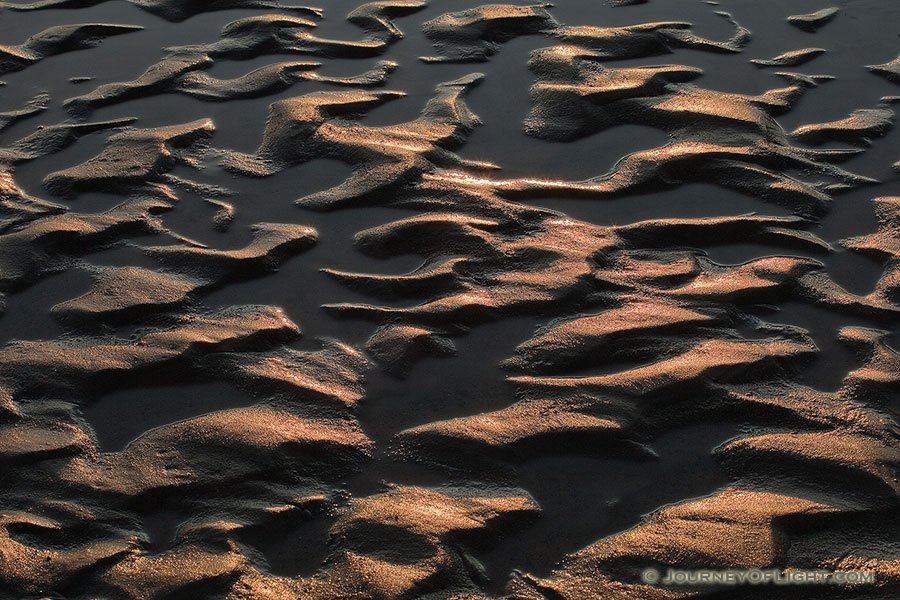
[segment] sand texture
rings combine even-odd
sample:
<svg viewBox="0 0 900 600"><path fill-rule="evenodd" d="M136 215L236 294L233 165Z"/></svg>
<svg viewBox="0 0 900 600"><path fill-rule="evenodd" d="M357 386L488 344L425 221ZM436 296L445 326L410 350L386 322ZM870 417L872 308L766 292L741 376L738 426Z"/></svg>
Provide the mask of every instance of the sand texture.
<svg viewBox="0 0 900 600"><path fill-rule="evenodd" d="M900 157L896 129L900 4L872 0L825 6L809 0L575 0L550 4L482 4L468 0L335 0L314 8L269 0L42 0L0 2L0 496L0 600L748 600L891 599L900 597ZM672 568L866 571L872 579L855 585L667 585L641 575Z"/></svg>

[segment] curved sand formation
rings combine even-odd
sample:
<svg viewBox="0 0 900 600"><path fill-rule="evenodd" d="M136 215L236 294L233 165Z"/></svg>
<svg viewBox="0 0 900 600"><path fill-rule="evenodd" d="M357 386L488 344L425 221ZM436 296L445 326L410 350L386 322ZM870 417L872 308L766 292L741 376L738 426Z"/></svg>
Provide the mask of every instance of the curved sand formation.
<svg viewBox="0 0 900 600"><path fill-rule="evenodd" d="M710 569L746 568L787 563L790 558L784 538L799 524L833 515L835 508L811 500L731 488L717 496L660 510L637 528L604 540L570 556L547 579L520 574L511 584L512 597L539 598L599 598L606 594L615 594L622 599L701 597L721 592L722 588L691 586L673 592L641 583L634 573L637 566L650 562L664 574L670 565L679 565L679 557L689 557L692 562Z"/></svg>
<svg viewBox="0 0 900 600"><path fill-rule="evenodd" d="M871 65L867 67L872 72L887 78L895 83L900 83L900 56L892 61L883 64L875 65Z"/></svg>
<svg viewBox="0 0 900 600"><path fill-rule="evenodd" d="M829 7L811 13L791 16L787 19L790 24L806 32L814 32L835 18L839 12L839 7Z"/></svg>
<svg viewBox="0 0 900 600"><path fill-rule="evenodd" d="M169 204L151 199L144 199L122 204L104 213L96 214L85 214L71 213L48 216L36 219L15 231L4 234L0 239L3 252L0 288L4 291L17 290L35 282L42 276L72 267L74 257L94 251L116 241L124 234L152 234L161 232L161 227L154 213L170 208Z"/></svg>
<svg viewBox="0 0 900 600"><path fill-rule="evenodd" d="M303 14L305 16L319 18L322 14L321 9L302 6L296 6L286 5L276 0L215 0L211 2L204 2L176 0L127 0L136 6L168 21L175 22L183 21L195 15L210 11L222 10L259 8L266 9L275 9ZM22 3L4 2L0 3L0 8L16 11L29 11L47 9L74 9L90 7L106 2L108 0L39 0L29 3Z"/></svg>
<svg viewBox="0 0 900 600"><path fill-rule="evenodd" d="M262 143L254 156L230 152L223 164L230 170L252 176L266 176L312 159L326 157L364 166L341 185L322 193L301 198L297 202L305 207L326 209L350 203L362 203L375 194L384 194L397 187L406 185L442 165L456 166L468 164L453 153L478 122L463 101L464 95L481 80L481 74L473 74L454 81L440 84L418 119L404 124L387 127L367 127L354 124L343 125L338 119L346 114L357 114L403 95L396 92L319 92L277 102L271 106Z"/></svg>
<svg viewBox="0 0 900 600"><path fill-rule="evenodd" d="M399 376L404 376L411 370L414 364L424 356L432 356L439 357L456 355L456 348L451 340L427 328L404 325L386 325L378 330L366 343L366 349L369 355L381 364L385 370ZM353 281L353 277L348 277L348 281Z"/></svg>
<svg viewBox="0 0 900 600"><path fill-rule="evenodd" d="M807 48L788 52L779 55L771 59L754 59L750 62L761 67L769 66L786 67L795 66L804 64L825 53L827 51L822 48Z"/></svg>
<svg viewBox="0 0 900 600"><path fill-rule="evenodd" d="M46 109L49 103L49 95L42 93L29 100L22 108L15 110L0 113L0 132L19 121L40 113Z"/></svg>
<svg viewBox="0 0 900 600"><path fill-rule="evenodd" d="M107 122L79 124L63 124L41 128L36 132L21 139L4 148L0 148L0 230L5 232L38 218L65 212L64 206L29 195L16 184L13 177L16 165L35 160L58 151L72 144L83 135L110 128L120 127L132 123L134 119L121 119Z"/></svg>
<svg viewBox="0 0 900 600"><path fill-rule="evenodd" d="M141 370L149 377L160 377L162 373L152 374L153 367L170 363L177 369L178 360L191 360L196 353L203 354L258 340L263 347L271 345L271 340L281 341L295 337L299 332L280 310L270 307L244 306L206 317L186 315L175 321L170 329L151 332L133 341L102 337L73 338L50 341L16 342L7 345L2 351L4 358L3 372L7 390L14 394L27 394L39 392L66 393L70 398L89 392L85 387L117 374L132 377ZM47 370L55 362L59 367Z"/></svg>
<svg viewBox="0 0 900 600"><path fill-rule="evenodd" d="M316 23L303 18L278 15L267 15L243 18L228 24L222 29L222 40L208 44L169 48L172 53L208 56L212 58L247 59L264 54L300 53L333 58L360 58L380 55L403 36L400 30L393 24L392 19L414 13L426 6L423 0L390 0L364 4L347 15L347 20L365 31L365 36L360 41L348 41L320 38L307 31L315 27Z"/></svg>
<svg viewBox="0 0 900 600"><path fill-rule="evenodd" d="M791 146L773 116L788 110L818 80L784 73L791 85L756 96L729 94L684 85L701 74L697 69L675 66L613 69L600 66L597 54L567 45L535 51L529 65L539 78L532 90L535 106L525 123L525 133L544 139L563 141L577 139L613 126L628 123L660 128L673 139L669 145L626 156L606 175L579 182L505 181L478 180L476 185L489 185L504 195L566 194L593 197L612 196L702 179L792 207L799 214L819 214L824 208L830 192L849 186L873 182L830 164L848 158L854 150L811 151ZM837 180L837 184L821 181L805 182L782 173L789 169L799 169Z"/></svg>
<svg viewBox="0 0 900 600"><path fill-rule="evenodd" d="M900 586L897 564L900 358L890 334L900 310L900 213L894 196L874 200L877 232L826 237L816 225L835 191L874 182L833 165L865 150L809 150L789 143L844 142L876 154L892 123L891 101L836 122L800 126L789 136L776 119L829 78L781 73L786 85L754 96L696 88L701 69L677 65L610 68L599 61L656 56L685 47L735 53L749 40L745 29L724 43L696 37L688 23L668 22L609 28L558 25L549 6L511 7L503 4L437 18L424 26L444 58L487 59L502 42L527 33L550 34L554 46L533 53L534 109L524 125L529 135L560 142L585 138L623 123L650 126L671 136L667 146L632 153L605 176L574 182L547 179L536 155L533 174L513 179L487 177L494 164L457 157L478 122L465 100L480 74L440 84L418 118L395 125L369 125L366 113L403 93L363 90L315 91L273 103L259 149L253 154L223 152L230 171L260 177L284 171L271 192L246 202L241 185L203 160L225 122L200 119L180 125L135 129L133 118L45 126L17 141L0 140L0 291L10 299L10 318L22 318L22 293L52 275L79 269L96 275L91 289L57 283L52 312L63 328L48 339L15 339L0 348L0 590L11 597L124 598L536 600L718 598L896 597ZM213 60L297 52L323 56L374 56L401 39L392 19L421 9L420 2L376 2L351 12L348 21L367 32L362 42L337 42L310 36L316 10L285 6L292 15L249 17L228 25L220 43L179 49L132 82L105 84L67 103L76 116L127 99L171 92L224 102L287 90L296 79L358 88L379 85L401 61L385 61L358 77L319 76L316 63L277 63L230 80L207 77ZM600 534L587 524L580 543L557 543L543 568L496 569L494 549L542 544L518 536L605 509L604 499L564 515L521 482L534 461L578 456L639 469L666 457L662 437L700 424L741 423L739 433L711 453L728 483L689 494L647 515L622 518ZM367 205L375 216L355 237L356 249L374 258L418 257L422 262L408 273L338 260L317 249L325 275L354 291L350 302L327 296L329 313L372 321L368 342L325 339L303 348L295 311L307 332L328 316L231 298L229 285L265 276L277 287L313 290L322 280L295 281L278 268L319 241L334 243L345 221L317 217L316 230L253 205L294 200L291 168L324 157L353 167L348 181L298 200L301 208L331 209ZM876 582L858 586L664 587L640 581L647 568L870 569ZM633 217L616 209L682 183L708 183L791 208L800 216L737 215L724 197L715 214L670 218ZM434 357L468 358L467 333L486 321L501 322L517 317L542 323L530 337L499 330L509 352L488 358L510 372L508 399L487 385L490 363L474 379ZM833 259L844 251L869 258L882 275L866 291L851 294L832 279ZM210 9L279 7L264 1L205 3L135 2L173 22ZM621 201L595 207L604 225L526 204L551 196ZM208 246L181 234L168 212L191 202L217 210L212 223L187 210L181 217L216 227ZM107 129L119 129L95 158L53 161L55 153ZM64 203L55 204L23 192L15 169L36 160L46 187ZM808 374L837 356L832 339L848 350L842 379L829 388ZM0 115L0 127L40 114L49 101L43 96ZM426 368L449 392L435 400L409 389ZM237 399L213 386L215 398L191 414L193 385L234 386ZM121 418L142 430L114 444L101 435ZM408 404L397 423L377 422L393 393ZM370 395L373 368L411 379L383 388ZM80 8L101 1L50 0L17 8ZM68 202L115 200L100 212L72 212ZM177 402L180 416L140 411L142 399L159 408ZM738 245L740 260L714 258ZM182 173L207 164L195 182ZM252 239L232 243L249 226Z"/></svg>
<svg viewBox="0 0 900 600"><path fill-rule="evenodd" d="M313 351L299 351L288 348L266 353L250 352L222 352L212 357L206 366L217 376L231 380L237 385L253 393L265 392L285 397L287 402L295 402L300 399L307 403L329 407L353 407L365 397L364 374L370 365L366 357L354 348L334 340L322 340L322 349Z"/></svg>
<svg viewBox="0 0 900 600"><path fill-rule="evenodd" d="M277 93L288 89L298 81L308 80L346 86L369 87L384 85L389 75L396 67L396 63L380 60L373 69L356 77L334 77L322 76L315 72L322 64L313 62L278 63L262 67L237 78L225 80L213 78L200 70L212 67L213 61L207 57L197 59L189 58L171 58L153 66L139 78L130 82L106 84L87 94L67 99L64 104L71 113L81 116L92 110L136 98L165 93L178 93L202 100L219 102L238 99L258 97Z"/></svg>
<svg viewBox="0 0 900 600"><path fill-rule="evenodd" d="M566 26L557 22L548 12L549 4L522 6L496 4L483 6L456 13L447 13L424 24L423 29L440 54L435 57L421 57L425 62L483 62L498 51L501 44L519 36L541 34L559 39L563 43L577 45L596 51L604 59L624 59L670 53L673 48L689 48L717 52L739 52L749 38L749 31L735 23L728 13L718 13L735 24L736 33L728 42L716 42L699 37L691 32L689 23L677 22L647 23L633 26L608 28L584 26Z"/></svg>
<svg viewBox="0 0 900 600"><path fill-rule="evenodd" d="M150 247L145 251L159 263L180 274L166 273L141 268L123 267L105 269L99 273L94 286L87 294L53 307L51 311L61 318L73 318L112 322L133 320L141 316L186 305L197 294L229 281L256 276L275 270L280 263L315 243L316 232L309 227L263 223L254 226L255 240L247 247L239 250L223 251L186 246Z"/></svg>
<svg viewBox="0 0 900 600"><path fill-rule="evenodd" d="M539 306L578 304L595 293L601 298L605 290L624 290L633 286L643 294L660 285L654 293L670 298L742 299L751 302L775 300L788 289L818 299L816 293L801 291L805 276L822 268L816 261L783 257L767 258L736 266L716 265L695 251L658 250L659 258L634 253L629 239L692 240L714 245L728 239L728 232L745 231L748 239L766 240L791 247L828 248L822 241L792 229L802 222L788 219L724 218L637 224L620 228L598 227L544 213L529 218L494 220L477 219L458 214L439 214L411 218L363 232L356 237L359 248L371 254L388 256L412 252L424 257L425 265L411 273L394 277L334 272L329 273L357 289L389 299L400 297L424 297L429 300L419 305L400 308L381 306L341 304L330 306L333 310L380 320L390 316L401 316L421 324L468 325L514 311L533 310ZM457 257L445 256L445 243L452 243ZM512 271L501 266L511 259L519 266Z"/></svg>
<svg viewBox="0 0 900 600"><path fill-rule="evenodd" d="M534 71L546 74L532 90L537 105L525 123L528 134L559 141L585 136L615 124L630 123L660 127L675 139L668 146L624 157L610 174L583 182L497 181L446 172L435 176L465 186L491 186L504 196L565 193L595 197L620 195L635 190L711 178L723 185L788 205L801 214L820 214L829 200L828 192L846 186L873 182L828 163L846 159L856 151L813 151L790 146L787 137L771 116L787 110L816 80L785 74L792 85L757 96L742 96L676 85L699 76L698 70L678 67L607 69L596 64L596 54L571 47L557 47L536 52L531 64ZM486 169L489 165L466 164L444 150L455 148L475 121L461 103L461 92L478 80L474 76L439 86L439 95L427 106L421 119L405 125L380 128L333 126L329 121L349 112L376 106L397 94L315 94L273 104L263 143L255 156L233 154L225 161L228 168L251 175L266 175L314 157L331 157L357 164L368 159L368 167L337 188L300 200L304 206L327 208L350 202L365 202L367 196L432 173L436 166ZM416 129L427 124L432 114L447 131L447 137L430 142L439 146L423 146L420 135L415 145L394 141L417 136ZM805 182L779 173L791 167L816 172L839 182ZM702 107L681 123L670 117L684 114L687 106ZM347 132L354 144L345 149L339 141ZM368 138L366 154L360 153L359 137ZM735 127L744 131L742 136L731 135ZM729 135L717 139L717 127ZM570 77L577 78L575 87L568 82ZM292 141L300 134L302 144Z"/></svg>
<svg viewBox="0 0 900 600"><path fill-rule="evenodd" d="M202 143L212 135L215 127L210 119L204 119L189 123L144 130L127 131L110 137L106 149L97 156L78 166L49 174L44 180L44 186L53 193L61 195L71 195L84 191L113 190L126 191L163 181L162 175L179 164L194 165L194 154L202 149Z"/></svg>
<svg viewBox="0 0 900 600"><path fill-rule="evenodd" d="M142 30L143 27L127 25L118 25L98 23L81 24L52 27L31 36L24 43L13 46L0 46L0 75L21 70L50 56L72 51L81 50L93 47L100 43L103 38Z"/></svg>
<svg viewBox="0 0 900 600"><path fill-rule="evenodd" d="M897 241L900 236L900 200L895 197L875 199L875 208L880 221L879 232L866 236L848 239L843 242L846 247L861 253L867 254L885 262L884 267L884 275L876 285L872 298L892 303L896 305L900 299L898 295L898 285L900 274L900 251Z"/></svg>
<svg viewBox="0 0 900 600"><path fill-rule="evenodd" d="M622 305L603 313L557 324L520 347L509 367L551 372L583 366L586 361L646 361L669 354L687 339L714 338L687 349L682 355L608 375L589 377L518 377L513 380L523 390L522 400L507 409L425 425L400 433L401 455L430 456L439 462L520 460L573 447L614 456L654 457L646 442L649 430L667 429L695 414L737 415L758 423L806 430L744 438L724 446L716 453L742 486L699 501L662 509L633 530L608 538L566 558L548 579L515 574L508 588L512 597L559 598L603 597L612 592L624 598L669 597L660 589L642 584L635 573L649 563L662 571L689 562L706 568L769 567L787 564L810 569L870 568L876 572L880 593L891 594L898 584L895 565L864 552L846 555L842 520L850 517L878 523L897 501L896 477L900 463L896 449L897 425L880 412L898 388L896 370L900 357L875 331L849 328L841 336L867 358L868 365L847 375L839 391L829 394L798 386L784 386L784 370L815 353L815 346L799 332L787 328L773 329L780 337L753 341L726 341L728 324L740 314L719 302L698 304L646 303L643 296L621 291ZM859 250L896 245L891 223L896 220L892 198L877 202L886 229L876 239L847 243ZM835 517L806 543L804 528L781 529L783 523L815 514L829 514ZM802 486L813 486L822 501L815 503L785 493L784 476ZM699 288L686 296L676 287L678 301L709 298L708 283L696 280ZM740 296L729 291L730 302L747 306L747 280L739 276ZM644 267L632 271L648 281L658 275ZM877 535L883 543L897 532L891 526ZM891 279L896 256L892 256L884 278ZM761 493L760 486L780 490L781 494ZM718 530L738 526L740 535ZM800 555L787 549L798 547L810 549ZM650 233L644 240L660 241ZM859 593L872 594L871 586Z"/></svg>
<svg viewBox="0 0 900 600"><path fill-rule="evenodd" d="M828 123L804 125L796 129L791 133L792 137L806 144L818 145L832 141L862 145L870 145L872 138L882 137L893 127L894 117L894 111L885 104L875 109L862 109L855 111L847 118Z"/></svg>

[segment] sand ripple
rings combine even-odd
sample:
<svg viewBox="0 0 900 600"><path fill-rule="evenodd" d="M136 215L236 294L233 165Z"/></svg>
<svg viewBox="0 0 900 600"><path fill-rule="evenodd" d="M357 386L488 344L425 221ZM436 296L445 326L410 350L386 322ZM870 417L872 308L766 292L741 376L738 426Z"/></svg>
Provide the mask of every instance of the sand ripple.
<svg viewBox="0 0 900 600"><path fill-rule="evenodd" d="M128 598L525 600L755 598L760 589L668 588L640 581L642 568L870 569L874 585L826 590L827 597L895 597L900 587L898 548L900 354L893 345L900 306L900 206L881 144L891 144L895 99L879 88L870 106L806 120L809 99L822 98L833 76L756 69L737 56L755 40L729 13L711 13L705 24L656 19L653 3L617 0L589 8L592 24L563 25L550 4L473 6L445 14L417 0L365 3L346 14L346 36L332 40L321 10L264 0L197 2L132 0L148 26L91 23L48 27L19 45L0 46L0 71L20 93L0 113L0 282L8 327L0 354L0 597ZM576 457L638 471L666 458L666 437L693 426L740 426L704 452L727 483L680 495L547 551L544 567L502 563L512 544L584 514L563 514L542 486L524 483L533 464ZM99 58L102 38L164 26L199 37L133 60L80 95L40 92L26 79L73 51ZM99 11L103 0L0 2L7 14L64 20ZM634 140L609 169L600 147L622 126L654 130L667 140L656 148ZM509 99L509 120L525 135L504 140L504 157L483 150L498 124L475 114ZM819 47L751 61L759 66L798 67L824 53L853 61L826 36ZM778 83L740 94L707 77L723 64ZM518 112L512 97L483 98L492 77L508 82L528 72L531 104ZM787 18L802 31L814 32L851 6ZM585 178L549 175L556 154L595 170ZM533 43L519 74L503 73L502 52L517 52ZM791 586L771 591L779 598L815 598L822 588ZM611 14L649 18L631 26L603 26ZM868 68L892 81L900 72L895 61ZM526 157L531 167L505 176L500 167ZM432 43L435 55L413 61L416 43ZM698 35L717 24L728 30L719 41ZM636 216L650 197L660 199L651 216ZM194 24L228 9L214 28ZM472 62L484 63L483 73L450 64ZM892 84L860 70L871 86ZM586 206L568 214L543 206ZM347 167L329 181L334 162Z"/></svg>

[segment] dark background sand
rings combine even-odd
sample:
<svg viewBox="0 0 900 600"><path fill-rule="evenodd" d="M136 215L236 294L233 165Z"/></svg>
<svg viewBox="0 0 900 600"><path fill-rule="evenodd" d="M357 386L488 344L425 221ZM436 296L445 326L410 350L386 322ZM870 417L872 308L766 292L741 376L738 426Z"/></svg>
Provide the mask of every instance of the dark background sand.
<svg viewBox="0 0 900 600"><path fill-rule="evenodd" d="M676 63L704 69L696 86L726 92L758 94L782 85L772 69L759 69L748 61L804 47L825 47L828 53L792 70L837 78L809 92L792 111L776 118L787 132L805 124L842 119L855 109L875 107L881 97L900 92L898 86L865 70L863 65L887 62L898 53L900 7L881 0L839 1L839 17L813 35L787 25L786 16L821 9L821 1L723 0L718 7L696 0L651 0L647 5L613 8L595 0L562 0L550 11L561 23L612 26L663 20L690 21L698 35L718 40L731 36L731 27L713 11L726 10L753 34L742 54L715 54L679 48L673 54L611 62L615 68ZM225 172L213 155L200 173L180 166L172 174L234 189L235 219L227 233L210 226L215 209L193 193L179 192L180 204L161 218L170 230L220 249L242 248L249 240L248 225L264 221L305 224L317 228L320 242L267 277L229 284L203 298L209 308L249 303L278 305L305 332L294 348L314 348L318 336L334 337L361 346L375 328L370 321L338 318L320 308L327 303L372 301L319 272L322 268L371 273L405 273L422 263L415 255L377 260L354 249L353 234L421 211L376 206L321 213L296 208L294 199L338 184L352 171L349 166L329 159L314 160L265 179L244 178ZM741 422L713 422L689 425L651 441L660 459L645 462L564 452L525 460L516 466L509 482L529 492L544 511L534 525L502 538L493 549L476 554L493 580L487 591L499 594L512 568L544 576L561 557L603 537L638 525L642 516L662 506L710 494L731 482L711 456L712 449L741 433ZM578 180L606 173L623 155L667 143L663 131L635 125L613 128L574 142L552 143L522 134L522 122L531 107L528 91L536 76L525 67L529 51L549 45L542 35L508 41L486 64L425 64L416 57L435 53L420 24L443 13L479 4L471 1L440 1L413 15L395 20L406 36L381 57L400 63L385 89L405 91L406 97L370 111L360 122L378 127L414 119L437 83L482 70L486 80L469 95L469 106L484 122L458 152L463 158L495 162L503 168L500 176ZM411 426L503 408L515 402L515 390L497 364L555 315L552 308L534 315L511 317L476 327L456 341L456 357L422 359L404 380L375 369L370 372L358 420L376 445L375 459L341 484L355 497L379 492L382 481L408 485L478 484L479 473L442 472L396 460L386 454L394 435ZM144 31L106 39L97 48L50 57L20 72L1 76L0 110L12 110L44 90L53 98L49 109L4 131L0 144L68 118L60 101L106 83L131 79L163 56L162 47L216 40L221 27L239 17L267 11L232 10L201 14L181 23L169 23L124 2L108 2L88 9L1 13L0 40L13 44L44 28L61 23L100 22L141 25ZM83 410L103 450L116 451L148 429L215 410L252 405L258 400L222 382L126 387L94 397ZM598 225L623 224L651 218L789 214L789 210L708 184L697 183L607 200L534 197L526 201ZM133 100L94 111L91 120L136 116L144 129L210 117L216 125L212 147L252 153L259 143L270 103L327 87L302 81L286 91L256 99L209 103L173 94ZM877 226L870 199L900 193L897 173L890 166L900 158L896 128L842 167L881 181L835 196L828 212L809 229L828 243L873 232ZM885 327L884 323L787 300L769 321L805 328L820 349L811 365L797 376L802 383L827 393L838 388L845 374L859 364L854 354L836 341L838 328L854 325ZM67 334L67 327L50 316L49 307L90 290L91 277L74 267L9 296L0 320L0 341L50 339ZM323 557L332 518L324 515L295 529L266 531L244 540L263 554L275 575L311 575ZM41 182L46 175L81 163L101 150L109 133L100 131L55 154L18 167L14 179L27 193L46 198ZM883 270L880 263L839 248L828 256L791 250L789 254L822 260L833 280L855 294L871 293ZM360 31L340 18L358 5L358 1L330 0L316 33L324 37L355 39ZM710 259L732 265L786 250L738 241L708 249ZM142 516L154 549L164 550L181 516L165 511ZM138 248L126 245L88 255L91 264L153 266ZM376 59L322 59L299 56L297 60L322 60L322 75L353 75L372 67ZM218 78L234 77L274 61L271 55L244 61L219 60L207 73ZM88 193L63 203L82 213L109 209L121 200L116 194ZM900 329L894 327L887 342L900 346ZM68 80L78 75L95 78L76 85Z"/></svg>

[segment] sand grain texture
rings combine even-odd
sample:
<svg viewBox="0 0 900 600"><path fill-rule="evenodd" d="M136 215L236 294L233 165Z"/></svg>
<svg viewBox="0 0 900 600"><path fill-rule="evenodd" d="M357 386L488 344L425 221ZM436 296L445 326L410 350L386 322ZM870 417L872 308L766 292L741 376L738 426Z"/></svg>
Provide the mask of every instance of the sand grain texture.
<svg viewBox="0 0 900 600"><path fill-rule="evenodd" d="M849 5L793 16L776 1L734 0L724 14L703 3L636 0L523 5L393 0L312 8L267 0L169 1L44 0L2 3L0 137L0 599L452 600L719 599L895 598L900 594L900 403L900 200L897 195L893 84L900 76L897 61L868 66L896 52L896 8ZM853 586L669 586L641 581L643 569L866 570L875 581ZM817 75L785 71L813 61Z"/></svg>

